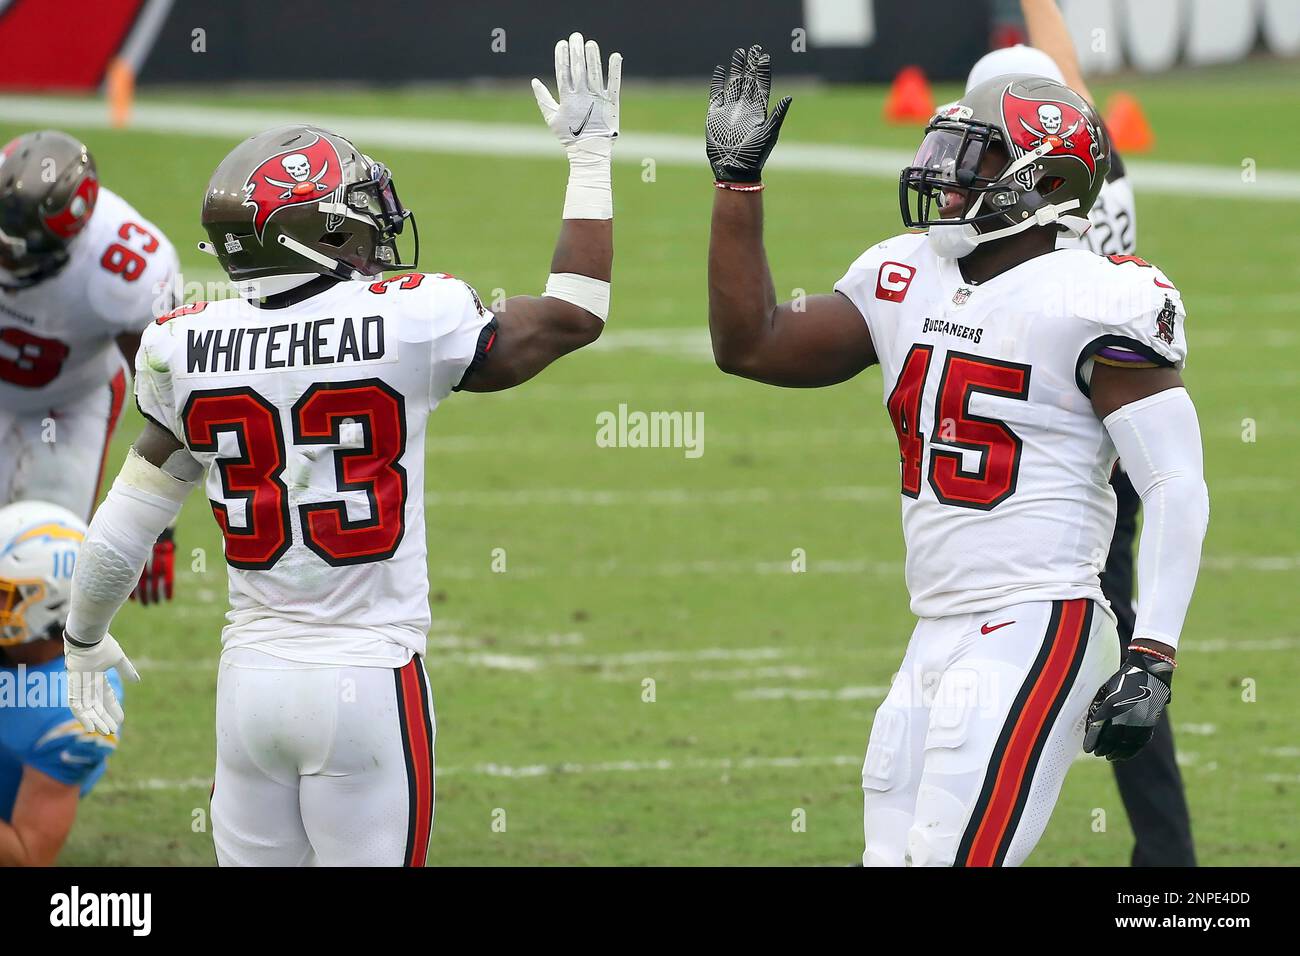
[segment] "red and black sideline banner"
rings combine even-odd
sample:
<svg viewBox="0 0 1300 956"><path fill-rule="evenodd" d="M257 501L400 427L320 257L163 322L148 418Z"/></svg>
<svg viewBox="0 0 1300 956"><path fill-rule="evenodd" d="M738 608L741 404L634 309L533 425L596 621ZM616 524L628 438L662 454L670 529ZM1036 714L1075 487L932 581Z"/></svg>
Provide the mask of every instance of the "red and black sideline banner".
<svg viewBox="0 0 1300 956"><path fill-rule="evenodd" d="M96 88L103 80L110 61L117 55L144 5L144 0L0 0L0 84L0 88L18 90L84 90Z"/></svg>

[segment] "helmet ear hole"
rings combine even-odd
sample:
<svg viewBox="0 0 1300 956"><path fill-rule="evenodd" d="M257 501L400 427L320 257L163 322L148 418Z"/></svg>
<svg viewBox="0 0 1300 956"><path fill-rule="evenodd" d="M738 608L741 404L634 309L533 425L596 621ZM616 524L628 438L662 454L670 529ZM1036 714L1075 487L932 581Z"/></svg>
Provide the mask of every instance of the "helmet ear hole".
<svg viewBox="0 0 1300 956"><path fill-rule="evenodd" d="M352 233L336 232L322 234L319 240L320 244L334 248L341 248L350 241L352 237Z"/></svg>
<svg viewBox="0 0 1300 956"><path fill-rule="evenodd" d="M1065 181L1062 177L1045 177L1038 183L1038 191L1044 195L1052 193L1063 185Z"/></svg>

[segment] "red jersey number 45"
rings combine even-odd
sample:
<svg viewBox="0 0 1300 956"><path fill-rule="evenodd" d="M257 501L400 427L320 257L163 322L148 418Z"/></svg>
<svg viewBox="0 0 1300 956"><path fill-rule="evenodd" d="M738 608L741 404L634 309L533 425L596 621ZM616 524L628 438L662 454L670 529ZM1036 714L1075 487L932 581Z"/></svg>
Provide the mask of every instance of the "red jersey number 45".
<svg viewBox="0 0 1300 956"><path fill-rule="evenodd" d="M954 351L947 352L929 420L939 423L936 434L926 435L921 429L922 403L933 357L933 346L917 344L908 352L886 404L899 441L901 469L901 493L918 499L925 479L940 503L988 512L1015 493L1021 461L1022 439L1004 422L970 413L971 395L981 393L1019 401L1028 400L1030 366ZM966 471L963 452L971 452L980 461L974 471ZM928 451L928 470L924 465Z"/></svg>

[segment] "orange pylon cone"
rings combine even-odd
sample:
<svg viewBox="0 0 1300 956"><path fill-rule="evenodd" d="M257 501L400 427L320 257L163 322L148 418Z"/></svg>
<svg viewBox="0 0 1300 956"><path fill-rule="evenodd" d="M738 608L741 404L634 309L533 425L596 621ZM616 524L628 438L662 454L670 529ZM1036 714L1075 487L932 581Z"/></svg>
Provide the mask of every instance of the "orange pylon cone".
<svg viewBox="0 0 1300 956"><path fill-rule="evenodd" d="M1154 145L1155 139L1153 132L1137 100L1131 94L1120 92L1110 98L1105 118L1113 147L1120 153L1140 153L1149 151Z"/></svg>
<svg viewBox="0 0 1300 956"><path fill-rule="evenodd" d="M934 115L935 107L932 92L923 71L919 67L909 66L900 70L892 84L885 103L884 115L888 122L901 124L924 124Z"/></svg>
<svg viewBox="0 0 1300 956"><path fill-rule="evenodd" d="M106 78L106 89L111 125L116 128L122 128L128 125L134 96L134 73L129 64L121 58L114 58L109 65Z"/></svg>

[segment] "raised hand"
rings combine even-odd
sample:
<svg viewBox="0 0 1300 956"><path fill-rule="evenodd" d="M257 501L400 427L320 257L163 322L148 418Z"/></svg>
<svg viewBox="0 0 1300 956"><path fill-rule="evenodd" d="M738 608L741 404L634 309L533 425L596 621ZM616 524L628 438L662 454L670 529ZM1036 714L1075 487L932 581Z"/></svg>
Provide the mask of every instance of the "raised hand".
<svg viewBox="0 0 1300 956"><path fill-rule="evenodd" d="M733 53L729 70L720 65L714 68L706 125L706 151L718 183L755 186L761 182L763 167L775 143L792 98L784 97L768 115L768 105L771 84L770 59L757 44L747 49L737 49Z"/></svg>
<svg viewBox="0 0 1300 956"><path fill-rule="evenodd" d="M619 132L619 93L621 82L622 57L618 52L610 55L608 82L603 77L601 56L598 44L590 40L585 41L581 33L573 33L568 39L559 41L555 48L555 62L558 103L540 79L532 79L532 88L544 120L563 145L568 146L585 139L615 139Z"/></svg>

